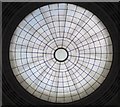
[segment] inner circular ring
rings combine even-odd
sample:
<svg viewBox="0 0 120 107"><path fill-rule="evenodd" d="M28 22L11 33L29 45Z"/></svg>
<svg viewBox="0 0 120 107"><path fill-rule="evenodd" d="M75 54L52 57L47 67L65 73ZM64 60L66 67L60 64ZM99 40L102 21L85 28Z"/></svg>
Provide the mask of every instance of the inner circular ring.
<svg viewBox="0 0 120 107"><path fill-rule="evenodd" d="M69 55L68 51L64 48L57 48L54 53L54 57L57 61L62 62L64 62L66 59L67 61L67 59Z"/></svg>

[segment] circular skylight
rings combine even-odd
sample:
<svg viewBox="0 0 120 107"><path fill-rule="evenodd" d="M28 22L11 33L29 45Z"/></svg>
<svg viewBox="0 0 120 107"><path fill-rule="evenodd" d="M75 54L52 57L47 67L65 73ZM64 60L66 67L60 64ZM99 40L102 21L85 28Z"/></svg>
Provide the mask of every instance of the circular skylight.
<svg viewBox="0 0 120 107"><path fill-rule="evenodd" d="M40 99L51 102L60 103L64 103L76 101L81 99L89 95L95 91L103 82L107 76L110 70L112 61L113 52L111 39L107 29L99 18L95 15L89 11L84 8L72 4L62 3L52 4L41 7L35 10L26 16L20 23L14 32L10 44L9 54L11 67L16 78L20 84L23 88L34 96Z"/></svg>

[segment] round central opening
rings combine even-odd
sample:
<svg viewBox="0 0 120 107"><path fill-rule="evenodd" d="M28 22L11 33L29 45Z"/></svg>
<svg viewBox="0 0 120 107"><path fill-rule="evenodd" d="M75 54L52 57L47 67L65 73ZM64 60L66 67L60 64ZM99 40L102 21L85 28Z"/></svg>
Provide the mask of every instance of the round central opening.
<svg viewBox="0 0 120 107"><path fill-rule="evenodd" d="M68 57L68 53L66 49L62 48L59 48L55 51L54 56L56 60L62 62L60 61L65 61Z"/></svg>

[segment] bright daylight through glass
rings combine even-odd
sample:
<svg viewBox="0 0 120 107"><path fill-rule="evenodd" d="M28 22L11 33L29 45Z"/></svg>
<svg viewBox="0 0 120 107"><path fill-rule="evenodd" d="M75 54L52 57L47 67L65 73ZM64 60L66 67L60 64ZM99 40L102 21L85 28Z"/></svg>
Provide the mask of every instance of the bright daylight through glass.
<svg viewBox="0 0 120 107"><path fill-rule="evenodd" d="M84 8L72 4L62 3L52 4L41 7L35 10L25 17L20 23L16 29L12 37L10 45L9 54L11 67L15 76L19 82L22 87L34 96L38 97L37 98L51 102L60 103L64 103L76 101L81 99L87 96L92 93L102 84L109 72L111 67L112 59L113 52L111 39L107 29L98 17L89 11Z"/></svg>

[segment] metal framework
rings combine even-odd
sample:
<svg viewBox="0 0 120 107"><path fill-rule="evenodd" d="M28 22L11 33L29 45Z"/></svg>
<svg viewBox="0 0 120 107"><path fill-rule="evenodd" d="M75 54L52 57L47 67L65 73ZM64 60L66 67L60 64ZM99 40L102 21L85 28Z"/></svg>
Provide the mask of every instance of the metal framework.
<svg viewBox="0 0 120 107"><path fill-rule="evenodd" d="M89 11L84 8L72 4L62 3L52 4L41 7L35 10L24 18L18 26L15 31L11 40L10 49L9 48L10 63L14 74L17 79L22 86L26 90L33 95L41 99L52 102L60 103L64 103L76 101L87 96L92 93L102 84L109 72L111 66L113 53L112 46L112 42L109 34L107 29L99 18L95 15Z"/></svg>

